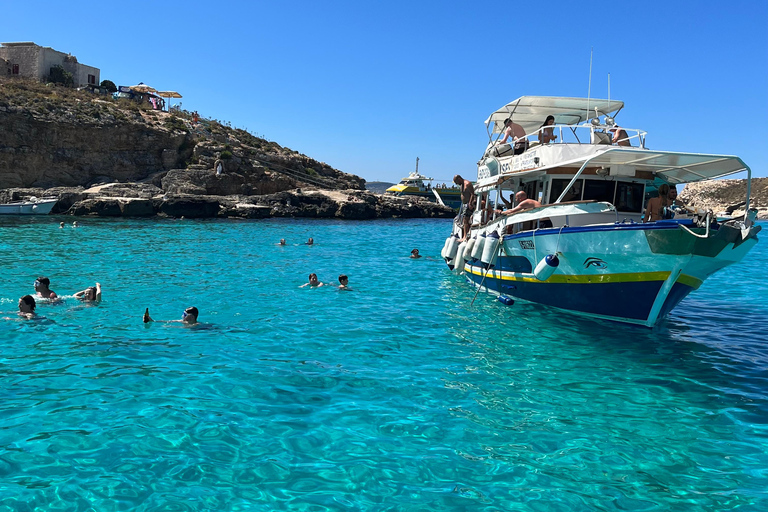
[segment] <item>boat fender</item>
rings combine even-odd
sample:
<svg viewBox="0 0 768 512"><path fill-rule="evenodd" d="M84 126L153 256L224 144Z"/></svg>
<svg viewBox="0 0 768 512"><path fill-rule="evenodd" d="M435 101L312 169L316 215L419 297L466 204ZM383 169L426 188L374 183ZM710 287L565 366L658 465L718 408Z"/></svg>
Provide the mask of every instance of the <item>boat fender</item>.
<svg viewBox="0 0 768 512"><path fill-rule="evenodd" d="M476 242L476 238L473 237L468 240L464 252L463 256L464 260L471 260L471 254L473 249Z"/></svg>
<svg viewBox="0 0 768 512"><path fill-rule="evenodd" d="M513 298L501 295L497 297L499 301L500 302L505 305L510 306L514 304L514 299L511 299Z"/></svg>
<svg viewBox="0 0 768 512"><path fill-rule="evenodd" d="M462 271L464 264L464 253L466 249L468 242L465 241L459 244L456 256L453 262L454 266L454 270Z"/></svg>
<svg viewBox="0 0 768 512"><path fill-rule="evenodd" d="M556 254L551 254L544 257L537 265L533 272L535 277L540 281L546 281L555 271L559 265L559 260Z"/></svg>
<svg viewBox="0 0 768 512"><path fill-rule="evenodd" d="M454 259L456 255L458 248L459 244L459 240L458 235L453 235L450 240L447 247L446 252L446 257L449 261Z"/></svg>
<svg viewBox="0 0 768 512"><path fill-rule="evenodd" d="M481 257L481 261L489 266L489 267L494 265L496 261L496 257L497 249L499 245L499 234L495 232L488 233L486 236L482 253Z"/></svg>
<svg viewBox="0 0 768 512"><path fill-rule="evenodd" d="M483 233L478 235L475 244L472 251L471 256L474 259L480 259L483 253L483 249L484 243L486 239L486 235Z"/></svg>
<svg viewBox="0 0 768 512"><path fill-rule="evenodd" d="M448 237L447 237L444 243L444 245L440 253L442 258L446 258L446 251L449 243L452 237L452 235Z"/></svg>

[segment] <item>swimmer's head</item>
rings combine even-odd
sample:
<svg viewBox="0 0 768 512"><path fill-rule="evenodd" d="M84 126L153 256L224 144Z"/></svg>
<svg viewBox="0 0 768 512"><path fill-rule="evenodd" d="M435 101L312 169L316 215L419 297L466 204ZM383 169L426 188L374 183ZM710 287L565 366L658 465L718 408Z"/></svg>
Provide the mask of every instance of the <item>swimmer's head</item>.
<svg viewBox="0 0 768 512"><path fill-rule="evenodd" d="M308 278L310 284L315 284L318 282L318 278L316 273L311 273Z"/></svg>
<svg viewBox="0 0 768 512"><path fill-rule="evenodd" d="M286 243L285 239L280 239L280 240L279 244L282 245L286 245Z"/></svg>
<svg viewBox="0 0 768 512"><path fill-rule="evenodd" d="M35 290L37 290L44 286L47 289L50 285L50 280L46 277L38 277L35 282L34 285Z"/></svg>
<svg viewBox="0 0 768 512"><path fill-rule="evenodd" d="M348 276L344 274L340 274L338 278L340 284L345 285L348 283Z"/></svg>
<svg viewBox="0 0 768 512"><path fill-rule="evenodd" d="M420 256L419 251L417 248L414 248L411 252L411 256L414 257L418 257Z"/></svg>
<svg viewBox="0 0 768 512"><path fill-rule="evenodd" d="M314 241L312 237L311 236L308 240L307 244L310 245L312 245Z"/></svg>
<svg viewBox="0 0 768 512"><path fill-rule="evenodd" d="M30 295L25 295L19 299L19 312L24 313L34 313L36 307L36 303L34 298Z"/></svg>
<svg viewBox="0 0 768 512"><path fill-rule="evenodd" d="M84 295L82 297L86 300L96 300L97 288L93 286L86 288Z"/></svg>
<svg viewBox="0 0 768 512"><path fill-rule="evenodd" d="M182 322L186 323L191 324L197 323L197 320L199 312L196 307L189 307L183 312L182 317Z"/></svg>

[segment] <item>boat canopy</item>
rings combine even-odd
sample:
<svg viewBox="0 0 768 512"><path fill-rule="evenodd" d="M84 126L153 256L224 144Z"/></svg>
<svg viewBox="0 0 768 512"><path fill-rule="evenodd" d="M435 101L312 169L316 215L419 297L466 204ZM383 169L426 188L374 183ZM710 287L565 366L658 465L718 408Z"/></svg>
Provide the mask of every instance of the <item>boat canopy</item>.
<svg viewBox="0 0 768 512"><path fill-rule="evenodd" d="M586 214L593 214L611 212L615 211L615 207L609 203L605 202L576 202L578 203L544 205L538 208L528 210L507 216L501 216L504 225L514 224L542 219L544 218L568 216Z"/></svg>
<svg viewBox="0 0 768 512"><path fill-rule="evenodd" d="M650 171L671 184L679 184L714 179L750 169L739 157L733 156L690 153L652 151L640 149L631 149L612 147L588 160L588 165L598 167L609 168L613 166L628 166L639 171Z"/></svg>
<svg viewBox="0 0 768 512"><path fill-rule="evenodd" d="M619 111L625 105L622 101L599 99L535 96L523 96L499 109L490 116L485 122L486 126L493 124L492 133L501 133L504 129L504 121L511 117L514 122L522 126L527 133L532 133L539 129L549 115L554 115L556 124L575 125L588 119L594 118L598 115L609 115ZM594 111L597 107L597 115Z"/></svg>

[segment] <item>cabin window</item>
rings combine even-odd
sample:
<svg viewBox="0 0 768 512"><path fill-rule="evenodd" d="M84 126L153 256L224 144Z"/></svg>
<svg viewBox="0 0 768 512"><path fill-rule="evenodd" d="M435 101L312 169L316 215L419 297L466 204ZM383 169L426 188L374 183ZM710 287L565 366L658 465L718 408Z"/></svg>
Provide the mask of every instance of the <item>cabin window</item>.
<svg viewBox="0 0 768 512"><path fill-rule="evenodd" d="M88 74L88 84L96 84L96 79L95 75Z"/></svg>
<svg viewBox="0 0 768 512"><path fill-rule="evenodd" d="M13 64L12 67L12 74L14 75L18 75L19 73L19 64Z"/></svg>
<svg viewBox="0 0 768 512"><path fill-rule="evenodd" d="M605 201L603 202L613 203L615 190L616 186L616 182L612 181L596 180L585 180L583 198L585 200Z"/></svg>
<svg viewBox="0 0 768 512"><path fill-rule="evenodd" d="M643 184L637 183L617 182L616 199L614 204L619 212L626 212L641 213L643 205Z"/></svg>
<svg viewBox="0 0 768 512"><path fill-rule="evenodd" d="M570 179L553 179L550 188L550 202L552 203L556 201L570 181ZM581 195L583 180L577 180L563 199L562 202L577 201L581 199Z"/></svg>

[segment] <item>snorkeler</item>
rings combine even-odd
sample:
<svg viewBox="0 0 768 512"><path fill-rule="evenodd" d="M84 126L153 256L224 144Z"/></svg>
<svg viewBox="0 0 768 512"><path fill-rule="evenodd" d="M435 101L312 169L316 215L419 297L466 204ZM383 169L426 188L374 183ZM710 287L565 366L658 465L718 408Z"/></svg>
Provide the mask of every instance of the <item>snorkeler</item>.
<svg viewBox="0 0 768 512"><path fill-rule="evenodd" d="M100 301L102 296L101 287L100 283L96 282L96 286L89 287L82 291L75 293L74 296L84 301Z"/></svg>
<svg viewBox="0 0 768 512"><path fill-rule="evenodd" d="M198 309L195 307L187 307L182 314L182 318L178 321L188 325L196 324L199 313ZM146 308L143 317L143 322L147 323L156 321L150 317L148 308ZM176 321L164 321L167 322L178 322Z"/></svg>
<svg viewBox="0 0 768 512"><path fill-rule="evenodd" d="M52 300L58 297L56 293L49 288L50 284L50 280L46 277L38 277L34 283L34 288L36 292L36 295L42 298L50 299Z"/></svg>

